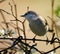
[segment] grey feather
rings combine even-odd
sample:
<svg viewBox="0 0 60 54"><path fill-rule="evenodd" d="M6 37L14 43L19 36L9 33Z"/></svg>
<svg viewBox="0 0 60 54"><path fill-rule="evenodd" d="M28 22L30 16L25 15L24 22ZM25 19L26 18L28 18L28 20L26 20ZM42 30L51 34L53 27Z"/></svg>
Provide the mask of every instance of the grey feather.
<svg viewBox="0 0 60 54"><path fill-rule="evenodd" d="M41 36L45 35L46 31L44 24L42 23L43 22L38 19L34 21L33 20L30 24L29 22L30 29L33 30L31 31L37 35Z"/></svg>

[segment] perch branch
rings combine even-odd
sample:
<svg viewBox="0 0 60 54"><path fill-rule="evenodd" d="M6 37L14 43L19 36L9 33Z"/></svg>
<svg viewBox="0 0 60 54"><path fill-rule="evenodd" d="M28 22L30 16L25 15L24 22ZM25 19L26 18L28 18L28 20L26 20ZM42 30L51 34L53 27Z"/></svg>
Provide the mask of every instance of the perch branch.
<svg viewBox="0 0 60 54"><path fill-rule="evenodd" d="M30 44L25 43L22 41L20 41L24 39L21 37L19 37L14 41L12 46L0 51L1 52L12 48L19 43L25 44L24 45L29 47L30 49L32 47L34 49L38 52L42 54L46 54L51 52L59 48L60 48L60 46L58 46L55 48L47 52L45 52L43 53L36 48L29 45ZM41 40L40 39L40 41L41 41ZM45 40L44 39L44 41L45 41ZM50 42L51 42L51 41L50 40Z"/></svg>
<svg viewBox="0 0 60 54"><path fill-rule="evenodd" d="M33 41L37 41L48 42L49 43L50 42L51 44L51 40L47 40L37 39L30 39L28 38L26 39L25 38L20 40L25 40ZM0 39L9 40L16 40L18 38L0 38ZM60 40L56 41L54 38L54 43L60 43ZM58 38L57 37L57 39L58 39Z"/></svg>

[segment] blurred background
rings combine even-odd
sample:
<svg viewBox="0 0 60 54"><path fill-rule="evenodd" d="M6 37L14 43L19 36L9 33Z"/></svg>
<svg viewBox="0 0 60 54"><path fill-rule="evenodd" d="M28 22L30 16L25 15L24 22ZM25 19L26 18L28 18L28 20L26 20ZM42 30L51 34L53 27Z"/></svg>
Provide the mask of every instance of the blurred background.
<svg viewBox="0 0 60 54"><path fill-rule="evenodd" d="M16 4L16 8L17 8L17 18L21 21L23 22L25 18L23 18L19 16L25 13L25 12L27 12L28 10L31 10L36 12L39 16L41 16L47 20L48 24L49 24L50 28L53 27L51 26L53 24L51 23L52 22L51 19L48 18L51 17L52 18L52 0L0 0L0 9L2 9L8 12L11 13L11 5L13 8L12 10L15 16L15 9L14 9L14 4ZM0 30L2 30L4 28L6 29L6 26L4 22L4 19L3 18L5 18L6 22L8 22L10 25L9 25L9 28L14 31L15 33L14 35L12 35L12 38L14 38L14 37L18 37L18 34L17 34L18 33L17 30L15 30L15 27L16 27L16 21L10 21L16 19L12 15L8 14L7 13L3 12L4 17L2 16L2 14L0 13ZM36 42L37 44L36 48L38 48L40 51L45 51L45 52L50 50L53 49L53 44L51 45L50 43L47 46L45 42L38 42L38 41ZM27 20L25 21L24 25L25 24L25 33L26 33L26 36L27 38L33 38L34 37L34 33L32 32L31 31L28 24L29 24ZM60 20L60 19L56 16L55 11L59 5L60 6L60 0L54 0L54 14L53 14L54 16L53 16L54 17L53 20L54 22L57 22L58 20ZM5 45L2 44L2 43L0 43L0 46L1 46L0 49L6 48L11 45L5 43ZM57 31L58 31L58 38L60 38L59 36L60 28L59 26L60 26L60 21L57 23L56 24L58 24L59 26L57 26ZM48 32L47 32L47 35L50 40L52 38L52 34ZM43 40L46 39L46 36L40 37L38 35L36 38L43 39ZM18 22L18 25L21 29L23 29L23 27L22 24L20 22ZM11 43L11 41L8 40L8 41L5 40L0 40L0 42L4 42L4 41ZM60 53L60 49L58 49L56 50L56 54L59 54ZM23 36L23 34L21 30L20 35L22 35ZM55 47L57 47L59 44L55 44ZM40 54L38 52L35 53ZM29 43L30 41L27 41ZM33 44L32 42L30 44ZM49 17L47 17L48 15ZM13 1L15 1L13 2ZM14 2L15 2L15 3ZM0 11L1 12L1 11ZM16 35L15 34L16 34Z"/></svg>

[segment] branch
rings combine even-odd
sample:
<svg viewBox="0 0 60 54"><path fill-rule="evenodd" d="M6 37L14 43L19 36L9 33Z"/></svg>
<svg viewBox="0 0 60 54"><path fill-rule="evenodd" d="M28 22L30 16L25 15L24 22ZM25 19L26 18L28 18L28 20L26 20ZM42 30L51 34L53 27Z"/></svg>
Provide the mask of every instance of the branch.
<svg viewBox="0 0 60 54"><path fill-rule="evenodd" d="M3 19L7 29L8 27L9 29L8 23L7 23L4 15L2 11L1 10L0 8L0 12L1 14Z"/></svg>

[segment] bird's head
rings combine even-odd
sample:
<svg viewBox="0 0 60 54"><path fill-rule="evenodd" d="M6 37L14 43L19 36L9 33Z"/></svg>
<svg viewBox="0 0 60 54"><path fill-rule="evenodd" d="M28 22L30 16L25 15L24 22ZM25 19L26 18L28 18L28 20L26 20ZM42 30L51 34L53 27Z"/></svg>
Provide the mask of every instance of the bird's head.
<svg viewBox="0 0 60 54"><path fill-rule="evenodd" d="M23 15L20 16L23 17L24 17L29 21L38 19L38 14L37 14L33 11L29 11L27 12Z"/></svg>

